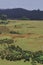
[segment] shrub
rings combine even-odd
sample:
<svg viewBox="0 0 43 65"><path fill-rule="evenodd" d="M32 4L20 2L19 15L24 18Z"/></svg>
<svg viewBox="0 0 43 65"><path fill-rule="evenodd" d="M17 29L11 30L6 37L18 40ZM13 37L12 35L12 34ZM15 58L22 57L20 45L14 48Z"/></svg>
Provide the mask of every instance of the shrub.
<svg viewBox="0 0 43 65"><path fill-rule="evenodd" d="M3 60L4 59L4 55L1 55L1 59Z"/></svg>
<svg viewBox="0 0 43 65"><path fill-rule="evenodd" d="M5 44L5 43L9 44L14 43L14 40L12 39L6 39L8 38L0 40L0 44Z"/></svg>
<svg viewBox="0 0 43 65"><path fill-rule="evenodd" d="M19 32L11 31L9 32L12 34L21 34Z"/></svg>

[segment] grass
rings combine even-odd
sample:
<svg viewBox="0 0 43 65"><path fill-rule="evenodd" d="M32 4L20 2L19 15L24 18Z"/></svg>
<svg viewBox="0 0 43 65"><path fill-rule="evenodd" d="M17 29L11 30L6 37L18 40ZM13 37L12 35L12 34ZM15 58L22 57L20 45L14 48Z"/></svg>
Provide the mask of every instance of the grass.
<svg viewBox="0 0 43 65"><path fill-rule="evenodd" d="M36 34L43 34L43 21L21 21L20 19L19 21L18 20L14 23L14 20L13 23L12 22L10 23L7 26L11 27L12 30L18 31L23 34L23 33L36 33ZM19 26L15 28L15 24L16 26ZM14 24L13 23L14 23ZM20 27L21 26L21 27Z"/></svg>
<svg viewBox="0 0 43 65"><path fill-rule="evenodd" d="M0 24L0 27L5 26L11 31L13 31L21 33L22 34L10 34L8 30L6 34L6 30L3 30L4 33L0 34L0 39L7 38L5 37L9 38L13 38L15 42L13 44L17 45L15 46L19 45L22 49L26 50L33 51L43 50L43 19L42 21L38 20L40 21L37 21L33 20L35 21L31 20L33 21L27 20L10 20L8 24L4 25L5 24ZM0 58L0 65L31 65L31 63L29 62L24 63L22 59L22 61L12 62L4 60L1 60ZM38 64L36 65L40 65L42 64ZM1 44L0 47L1 49ZM1 31L1 30L0 29L0 31ZM3 46L2 45L2 47L3 47Z"/></svg>
<svg viewBox="0 0 43 65"><path fill-rule="evenodd" d="M23 60L19 61L14 61L16 62L11 61L1 60L0 58L0 65L31 65L31 63L29 62L23 62ZM43 64L38 64L37 62L37 65L41 65Z"/></svg>

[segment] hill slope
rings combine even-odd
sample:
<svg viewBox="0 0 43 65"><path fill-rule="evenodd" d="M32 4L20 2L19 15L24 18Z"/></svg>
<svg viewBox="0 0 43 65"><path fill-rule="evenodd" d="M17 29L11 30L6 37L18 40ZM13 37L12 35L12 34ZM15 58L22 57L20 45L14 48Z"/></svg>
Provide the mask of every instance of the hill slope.
<svg viewBox="0 0 43 65"><path fill-rule="evenodd" d="M27 18L35 20L37 20L41 19L42 21L43 17L43 11L37 10L32 10L32 11L20 8L17 8L13 9L0 9L0 15L4 14L8 16L8 19L16 19Z"/></svg>

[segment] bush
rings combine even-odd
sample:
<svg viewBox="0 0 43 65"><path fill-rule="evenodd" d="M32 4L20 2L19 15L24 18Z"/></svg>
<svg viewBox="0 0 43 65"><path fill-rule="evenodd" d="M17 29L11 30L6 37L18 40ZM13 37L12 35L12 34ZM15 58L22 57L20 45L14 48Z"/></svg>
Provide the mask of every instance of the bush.
<svg viewBox="0 0 43 65"><path fill-rule="evenodd" d="M12 34L21 34L19 32L11 31L9 32Z"/></svg>
<svg viewBox="0 0 43 65"><path fill-rule="evenodd" d="M8 24L8 21L1 21L0 24Z"/></svg>
<svg viewBox="0 0 43 65"><path fill-rule="evenodd" d="M0 40L0 44L4 44L2 43L6 44L5 43L9 44L14 43L14 40L12 39L6 39L8 38Z"/></svg>
<svg viewBox="0 0 43 65"><path fill-rule="evenodd" d="M1 55L1 59L3 60L4 59L4 55Z"/></svg>
<svg viewBox="0 0 43 65"><path fill-rule="evenodd" d="M39 63L43 64L43 52L41 51L33 52L25 50L21 50L23 49L18 46L12 45L10 45L2 51L0 51L0 57L1 59L5 59L11 61L18 61L24 59L24 62L29 61L30 61L30 57L32 61L32 63L31 61L32 65L36 65L36 61ZM4 40L5 43L6 41L7 40L8 44L9 42L8 43L9 39L5 39ZM10 40L10 42L12 42L11 39ZM3 40L0 41L3 42Z"/></svg>

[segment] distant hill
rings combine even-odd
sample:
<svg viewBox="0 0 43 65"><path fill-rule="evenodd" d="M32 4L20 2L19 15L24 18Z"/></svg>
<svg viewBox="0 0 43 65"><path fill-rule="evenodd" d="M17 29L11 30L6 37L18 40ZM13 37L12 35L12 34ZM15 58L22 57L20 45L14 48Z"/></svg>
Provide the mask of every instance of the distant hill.
<svg viewBox="0 0 43 65"><path fill-rule="evenodd" d="M27 18L25 19L37 20L43 20L43 11L37 10L28 10L20 8L16 8L12 9L0 9L0 16L3 14L7 15L7 18L10 19L22 19L25 18L23 19Z"/></svg>

